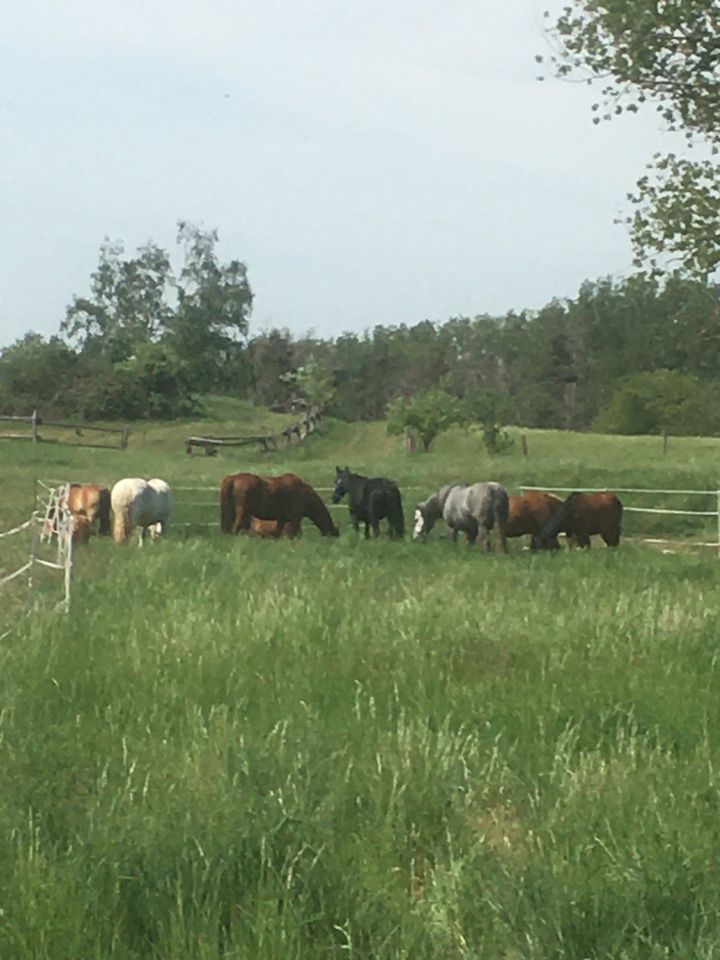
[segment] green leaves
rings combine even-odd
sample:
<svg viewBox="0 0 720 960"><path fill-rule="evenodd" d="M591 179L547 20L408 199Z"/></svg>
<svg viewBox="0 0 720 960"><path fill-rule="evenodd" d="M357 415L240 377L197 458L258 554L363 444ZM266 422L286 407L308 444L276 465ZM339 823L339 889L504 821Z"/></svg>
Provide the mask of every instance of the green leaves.
<svg viewBox="0 0 720 960"><path fill-rule="evenodd" d="M547 33L556 53L548 59L557 77L604 81L601 103L592 105L594 124L627 111L637 112L642 104L651 102L670 131L682 131L688 141L702 140L716 150L720 144L720 9L719 0L677 0L665 3L647 0L573 0ZM638 192L630 197L639 209L627 220L632 230L636 264L649 263L651 269L667 268L657 255L666 254L685 271L704 277L718 266L718 213L720 206L717 164L713 161L691 162L670 156L650 167L651 175L638 181Z"/></svg>

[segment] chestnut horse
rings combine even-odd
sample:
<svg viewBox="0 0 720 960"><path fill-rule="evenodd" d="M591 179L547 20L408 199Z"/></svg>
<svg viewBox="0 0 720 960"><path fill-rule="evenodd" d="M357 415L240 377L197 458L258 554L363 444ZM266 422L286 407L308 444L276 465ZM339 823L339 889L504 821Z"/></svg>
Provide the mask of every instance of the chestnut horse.
<svg viewBox="0 0 720 960"><path fill-rule="evenodd" d="M263 477L250 473L240 473L227 476L221 481L220 524L222 532L233 533L250 530L253 518L277 521L278 526L283 528L288 524L299 526L301 519L307 517L326 536L339 536L338 531L323 501L313 488L294 474L287 473L277 477Z"/></svg>
<svg viewBox="0 0 720 960"><path fill-rule="evenodd" d="M540 534L544 526L555 516L562 506L563 501L551 494L532 490L519 495L509 497L509 510L506 531L506 537L518 537L530 534L530 549L534 551L541 547ZM556 535L548 540L546 549L559 549L559 544Z"/></svg>
<svg viewBox="0 0 720 960"><path fill-rule="evenodd" d="M294 538L301 533L301 524L299 520L285 523L283 526L277 520L264 520L254 517L250 527L250 534L259 538L263 538L278 539L282 537Z"/></svg>
<svg viewBox="0 0 720 960"><path fill-rule="evenodd" d="M619 546L621 532L622 504L618 497L609 490L595 493L574 492L569 495L553 518L546 523L539 535L539 545L547 548L552 540L561 532L565 532L573 545L590 548L590 536L600 535L608 547Z"/></svg>

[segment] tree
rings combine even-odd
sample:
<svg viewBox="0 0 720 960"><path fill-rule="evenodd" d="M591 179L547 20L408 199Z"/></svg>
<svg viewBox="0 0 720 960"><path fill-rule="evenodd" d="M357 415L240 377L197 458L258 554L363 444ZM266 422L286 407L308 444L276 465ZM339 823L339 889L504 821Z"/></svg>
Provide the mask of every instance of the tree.
<svg viewBox="0 0 720 960"><path fill-rule="evenodd" d="M387 414L387 431L390 435L403 433L407 429L418 436L426 453L431 445L438 435L453 425L463 423L466 419L460 403L457 399L444 391L437 389L431 389L408 399L401 397L390 404Z"/></svg>
<svg viewBox="0 0 720 960"><path fill-rule="evenodd" d="M101 247L98 267L91 276L91 295L86 297L74 296L60 329L71 341L75 341L89 356L103 356L112 361L123 360L132 354L140 344L154 341L161 335L170 321L173 311L166 299L173 281L170 263L167 253L154 244L149 243L138 249L136 257L124 258L124 245L119 241L111 242L107 237Z"/></svg>
<svg viewBox="0 0 720 960"><path fill-rule="evenodd" d="M626 111L636 112L645 103L653 104L670 130L683 131L689 142L704 141L715 154L720 146L720 4L717 0L569 0L563 12L548 33L557 51L550 59L559 77L583 76L589 80L603 78L602 101L593 105L595 123ZM636 208L629 218L637 266L648 262L653 269L659 269L658 255L667 255L683 269L703 278L720 266L720 170L713 159L693 161L672 154L655 158L629 198Z"/></svg>
<svg viewBox="0 0 720 960"><path fill-rule="evenodd" d="M678 435L700 435L717 434L720 424L718 409L719 393L716 384L701 381L692 376L674 371L662 369L632 376L617 387L606 409L594 421L594 428L602 432L626 434L648 434L671 433Z"/></svg>
<svg viewBox="0 0 720 960"><path fill-rule="evenodd" d="M253 296L248 282L246 265L237 259L220 265L215 248L219 237L216 230L207 231L181 220L178 225L177 242L184 248L184 263L177 282L177 307L168 325L174 348L180 359L186 362L198 389L209 389L216 383L220 369L232 352L234 343L247 335Z"/></svg>
<svg viewBox="0 0 720 960"><path fill-rule="evenodd" d="M295 372L295 382L298 388L305 398L313 407L324 408L331 403L335 393L335 387L332 372L312 354L311 354L303 365Z"/></svg>

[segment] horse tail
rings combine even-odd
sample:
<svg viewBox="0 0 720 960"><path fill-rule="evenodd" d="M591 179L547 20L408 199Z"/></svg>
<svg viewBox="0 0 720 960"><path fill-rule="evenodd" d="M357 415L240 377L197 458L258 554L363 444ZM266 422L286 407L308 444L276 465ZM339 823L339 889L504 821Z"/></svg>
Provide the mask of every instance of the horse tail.
<svg viewBox="0 0 720 960"><path fill-rule="evenodd" d="M388 519L391 526L391 533L399 539L403 539L405 530L403 507L401 494L398 488L394 487L388 494Z"/></svg>
<svg viewBox="0 0 720 960"><path fill-rule="evenodd" d="M567 527L573 516L575 507L575 502L579 494L577 491L570 494L562 504L557 512L542 528L538 536L538 540L543 547L549 547L561 532L568 532Z"/></svg>
<svg viewBox="0 0 720 960"><path fill-rule="evenodd" d="M235 518L235 510L233 476L227 476L221 482L220 505L220 524L221 532L231 533Z"/></svg>
<svg viewBox="0 0 720 960"><path fill-rule="evenodd" d="M112 531L113 539L116 543L125 543L130 537L132 527L131 520L131 503L125 502L116 505L114 512L113 533Z"/></svg>
<svg viewBox="0 0 720 960"><path fill-rule="evenodd" d="M99 491L98 502L98 511L99 535L103 536L107 536L111 534L111 503L110 492L105 486Z"/></svg>

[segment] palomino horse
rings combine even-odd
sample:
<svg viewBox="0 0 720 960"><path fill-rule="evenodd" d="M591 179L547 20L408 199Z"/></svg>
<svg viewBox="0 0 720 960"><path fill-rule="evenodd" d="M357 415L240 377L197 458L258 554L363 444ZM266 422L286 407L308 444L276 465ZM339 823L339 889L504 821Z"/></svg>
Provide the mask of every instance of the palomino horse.
<svg viewBox="0 0 720 960"><path fill-rule="evenodd" d="M506 530L509 509L507 492L500 484L490 481L470 485L454 484L443 486L438 492L416 506L413 540L424 539L441 516L452 532L453 540L457 539L458 533L464 532L470 544L474 544L481 534L487 552L491 550L490 533L495 528L501 552L507 553Z"/></svg>
<svg viewBox="0 0 720 960"><path fill-rule="evenodd" d="M530 549L534 551L541 546L539 536L544 526L555 516L562 506L563 501L551 494L539 491L528 491L523 494L509 497L509 511L506 529L506 536L510 538L530 535ZM559 544L556 536L549 540L546 546L549 549L559 549Z"/></svg>
<svg viewBox="0 0 720 960"><path fill-rule="evenodd" d="M298 524L306 516L325 536L338 536L338 531L323 501L313 488L295 475L289 473L274 477L263 477L250 473L239 473L224 477L221 484L221 531L229 533L237 533L241 530L249 531L253 518L277 521L278 526L284 527L288 524Z"/></svg>
<svg viewBox="0 0 720 960"><path fill-rule="evenodd" d="M275 520L264 520L254 516L250 528L250 534L256 537L266 539L278 539L282 537L293 538L297 536L301 533L301 524L299 520L281 524Z"/></svg>
<svg viewBox="0 0 720 960"><path fill-rule="evenodd" d="M336 505L347 493L351 521L357 533L360 521L365 523L364 535L367 540L371 527L376 538L379 534L379 521L384 518L388 520L390 537L401 539L404 535L404 519L401 495L395 481L377 477L373 478L353 473L347 466L342 469L337 467L332 502Z"/></svg>
<svg viewBox="0 0 720 960"><path fill-rule="evenodd" d="M619 546L621 532L622 504L618 497L610 491L593 493L574 492L569 495L553 518L544 526L539 536L539 545L546 548L559 533L566 532L572 544L589 548L591 544L590 539L591 535L600 535L608 547Z"/></svg>
<svg viewBox="0 0 720 960"><path fill-rule="evenodd" d="M86 544L94 533L98 532L102 537L111 534L110 513L111 508L110 493L107 487L97 484L89 484L69 483L65 494L59 499L59 507L72 515L72 538L74 543ZM54 508L50 513L43 535L49 537L56 532L56 517Z"/></svg>
<svg viewBox="0 0 720 960"><path fill-rule="evenodd" d="M171 490L167 483L160 479L145 480L140 478L127 478L119 481L113 486L111 494L111 503L114 516L113 538L118 544L127 542L134 528L139 528L139 546L143 545L149 529L153 538L161 532L164 536L169 531L173 508L173 499Z"/></svg>

